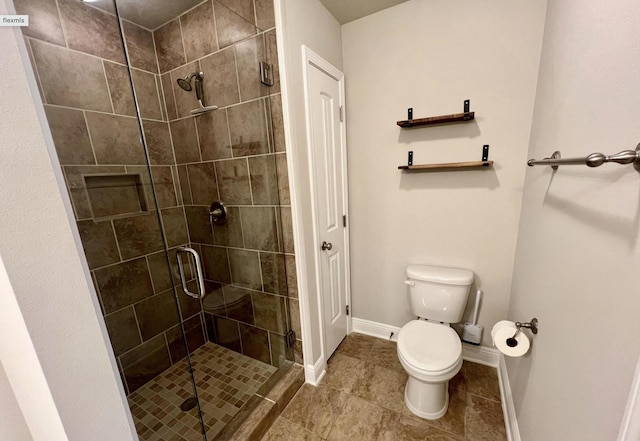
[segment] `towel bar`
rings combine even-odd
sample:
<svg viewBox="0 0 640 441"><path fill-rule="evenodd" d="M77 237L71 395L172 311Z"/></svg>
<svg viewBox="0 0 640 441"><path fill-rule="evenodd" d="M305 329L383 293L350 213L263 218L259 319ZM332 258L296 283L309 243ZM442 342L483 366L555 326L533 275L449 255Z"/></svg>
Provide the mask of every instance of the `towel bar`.
<svg viewBox="0 0 640 441"><path fill-rule="evenodd" d="M562 158L559 151L554 152L550 158L546 158L539 160L531 159L526 163L530 166L539 165L549 165L555 170L561 165L586 165L590 167L598 167L603 164L609 162L613 162L621 164L633 164L636 171L640 172L640 143L635 150L625 150L610 156L605 155L601 153L593 153L585 157L577 158Z"/></svg>

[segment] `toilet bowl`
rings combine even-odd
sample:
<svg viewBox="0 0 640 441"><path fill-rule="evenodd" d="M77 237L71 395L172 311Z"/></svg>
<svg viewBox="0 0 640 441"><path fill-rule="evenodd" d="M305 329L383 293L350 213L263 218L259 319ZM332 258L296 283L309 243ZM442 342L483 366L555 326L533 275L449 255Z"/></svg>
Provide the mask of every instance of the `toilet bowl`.
<svg viewBox="0 0 640 441"><path fill-rule="evenodd" d="M413 414L426 419L436 419L442 417L447 411L449 402L448 381L460 371L462 364L462 346L459 336L449 325L461 321L468 297L469 289L474 279L473 272L465 269L423 265L409 265L406 271L407 279L404 283L409 287L409 297L412 313L419 318L411 321L402 327L398 335L397 350L399 361L409 376L405 389L405 404Z"/></svg>
<svg viewBox="0 0 640 441"><path fill-rule="evenodd" d="M422 418L429 419L436 419L442 417L447 411L449 402L448 387L448 381L460 371L462 364L462 347L459 337L453 329L445 324L433 323L423 320L413 320L405 325L400 331L398 337L397 349L399 360L409 377L405 389L405 403L412 413Z"/></svg>

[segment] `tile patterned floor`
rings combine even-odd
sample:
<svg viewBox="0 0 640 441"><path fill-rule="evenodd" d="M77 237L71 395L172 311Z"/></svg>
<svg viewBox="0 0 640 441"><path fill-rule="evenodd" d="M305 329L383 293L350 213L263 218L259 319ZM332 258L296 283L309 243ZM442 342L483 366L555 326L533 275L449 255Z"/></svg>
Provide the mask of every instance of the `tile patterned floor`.
<svg viewBox="0 0 640 441"><path fill-rule="evenodd" d="M207 343L192 353L191 358L208 439L212 439L270 377L276 372L277 368L211 343ZM182 402L193 395L191 382L185 362L176 364L129 396L129 402L140 441L202 441L201 430L196 408L186 412L179 409Z"/></svg>
<svg viewBox="0 0 640 441"><path fill-rule="evenodd" d="M450 381L449 387L450 399L449 410L445 416L435 421L429 421L413 416L404 404L404 390L407 376L397 358L396 343L352 333L345 339L329 362L327 373L318 387L304 385L261 441L332 441L347 440L370 441L507 441L502 410L496 369L478 364L465 362L459 374Z"/></svg>

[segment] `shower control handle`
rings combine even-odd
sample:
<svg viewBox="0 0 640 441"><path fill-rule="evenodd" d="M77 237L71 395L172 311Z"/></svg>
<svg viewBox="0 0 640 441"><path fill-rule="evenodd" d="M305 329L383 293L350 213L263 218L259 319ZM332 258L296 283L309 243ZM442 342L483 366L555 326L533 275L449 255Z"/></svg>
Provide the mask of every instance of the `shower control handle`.
<svg viewBox="0 0 640 441"><path fill-rule="evenodd" d="M324 241L323 240L321 247L321 248L323 251L327 250L331 250L332 248L332 243Z"/></svg>
<svg viewBox="0 0 640 441"><path fill-rule="evenodd" d="M199 254L192 248L188 247L178 247L176 253L177 261L182 288L185 294L196 299L201 299L206 295L205 289L203 273L201 261ZM181 253L187 254L192 256L195 263L196 277L196 281L198 288L198 292L194 293L190 292L187 285L183 263L181 257Z"/></svg>
<svg viewBox="0 0 640 441"><path fill-rule="evenodd" d="M215 201L210 205L209 214L209 221L211 225L222 225L226 224L227 220L227 211L226 207L222 201Z"/></svg>

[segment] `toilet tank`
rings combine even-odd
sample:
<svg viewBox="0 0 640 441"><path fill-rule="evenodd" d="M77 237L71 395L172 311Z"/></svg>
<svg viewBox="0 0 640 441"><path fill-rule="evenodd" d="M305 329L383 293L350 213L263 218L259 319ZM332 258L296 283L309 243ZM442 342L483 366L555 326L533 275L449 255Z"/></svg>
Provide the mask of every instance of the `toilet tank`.
<svg viewBox="0 0 640 441"><path fill-rule="evenodd" d="M409 287L411 309L413 314L421 318L448 323L458 323L462 318L467 302L470 287L474 280L474 274L471 270L425 265L409 265L406 270L407 279L405 282Z"/></svg>

